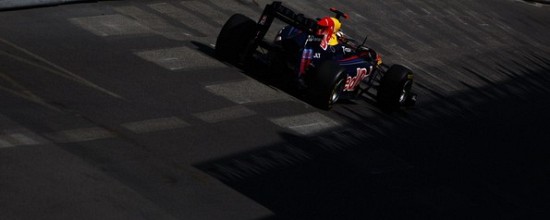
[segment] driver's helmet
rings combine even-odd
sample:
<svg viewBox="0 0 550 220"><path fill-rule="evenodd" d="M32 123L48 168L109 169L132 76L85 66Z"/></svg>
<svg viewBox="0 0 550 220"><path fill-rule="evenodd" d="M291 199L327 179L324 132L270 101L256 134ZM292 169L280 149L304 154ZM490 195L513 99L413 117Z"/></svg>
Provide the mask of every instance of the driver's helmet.
<svg viewBox="0 0 550 220"><path fill-rule="evenodd" d="M336 33L340 31L341 26L341 22L336 18L327 16L322 18L318 20L317 24L319 27L317 34L320 35L324 35L325 40L327 41L329 45L334 46L338 44Z"/></svg>

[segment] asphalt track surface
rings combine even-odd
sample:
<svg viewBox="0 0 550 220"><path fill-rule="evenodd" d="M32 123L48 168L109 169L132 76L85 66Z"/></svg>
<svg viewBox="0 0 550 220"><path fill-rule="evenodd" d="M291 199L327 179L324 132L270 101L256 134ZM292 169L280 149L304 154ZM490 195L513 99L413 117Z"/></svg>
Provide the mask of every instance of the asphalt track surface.
<svg viewBox="0 0 550 220"><path fill-rule="evenodd" d="M550 7L513 0L463 1L413 0L397 1L378 0L362 1L294 1L284 3L310 16L326 16L328 7L336 7L350 14L351 19L344 24L345 32L358 38L368 34L368 44L382 54L385 62L403 64L414 70L416 75L414 89L420 96L416 107L393 113L381 112L369 96L339 104L331 111L322 111L311 106L298 96L287 92L274 80L263 77L262 72L244 72L212 57L217 32L232 13L242 13L256 19L267 1L106 1L0 12L0 219L548 219L550 207L549 123L550 119Z"/></svg>

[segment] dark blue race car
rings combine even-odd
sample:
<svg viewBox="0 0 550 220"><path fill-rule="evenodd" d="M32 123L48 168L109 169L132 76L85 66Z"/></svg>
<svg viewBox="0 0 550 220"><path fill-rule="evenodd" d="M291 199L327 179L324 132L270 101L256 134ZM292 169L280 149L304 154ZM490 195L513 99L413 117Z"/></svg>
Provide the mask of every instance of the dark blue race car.
<svg viewBox="0 0 550 220"><path fill-rule="evenodd" d="M256 22L241 14L232 15L222 28L218 36L215 49L216 54L219 58L241 67L246 67L258 62L266 64L271 71L292 76L295 80L295 86L305 93L312 104L323 109L330 109L340 99L351 99L359 97L363 92L374 90L374 96L380 107L386 110L395 110L401 107L415 105L417 95L411 92L413 81L413 74L411 70L401 65L388 66L382 63L381 56L372 49L365 46L366 37L361 44L340 32L340 20L347 18L346 14L333 8L329 9L334 13L334 17L327 17L316 19L312 19L297 13L286 7L280 2L275 1L266 6L260 19ZM286 24L276 35L275 40L269 41L263 40L276 18Z"/></svg>

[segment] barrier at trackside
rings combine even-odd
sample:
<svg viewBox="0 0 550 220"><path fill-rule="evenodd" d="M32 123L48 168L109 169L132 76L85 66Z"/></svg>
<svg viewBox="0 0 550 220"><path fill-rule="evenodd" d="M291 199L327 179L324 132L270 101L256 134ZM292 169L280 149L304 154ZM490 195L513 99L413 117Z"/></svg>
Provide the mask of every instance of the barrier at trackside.
<svg viewBox="0 0 550 220"><path fill-rule="evenodd" d="M12 9L39 6L55 5L60 4L72 2L86 1L84 0L0 0L0 10Z"/></svg>

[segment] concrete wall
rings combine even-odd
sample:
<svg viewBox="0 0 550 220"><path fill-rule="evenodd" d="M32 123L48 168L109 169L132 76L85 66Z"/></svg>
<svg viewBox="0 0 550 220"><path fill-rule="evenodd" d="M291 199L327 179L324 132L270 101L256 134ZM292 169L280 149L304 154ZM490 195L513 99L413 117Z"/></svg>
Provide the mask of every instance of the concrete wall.
<svg viewBox="0 0 550 220"><path fill-rule="evenodd" d="M83 0L0 0L0 10L11 9L25 7L41 6L48 5L52 5L66 3L70 2L85 1Z"/></svg>

